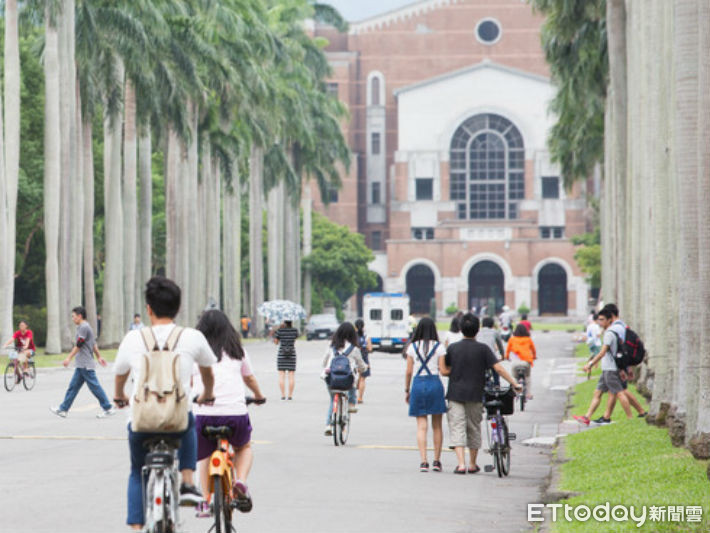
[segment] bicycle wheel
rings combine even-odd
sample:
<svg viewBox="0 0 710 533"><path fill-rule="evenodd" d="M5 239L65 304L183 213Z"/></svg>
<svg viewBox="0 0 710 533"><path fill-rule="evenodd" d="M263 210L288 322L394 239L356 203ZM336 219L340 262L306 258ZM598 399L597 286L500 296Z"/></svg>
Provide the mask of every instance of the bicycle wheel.
<svg viewBox="0 0 710 533"><path fill-rule="evenodd" d="M525 378L523 377L519 380L522 385L523 389L519 397L520 406L520 410L521 412L525 410L526 396L527 392Z"/></svg>
<svg viewBox="0 0 710 533"><path fill-rule="evenodd" d="M339 438L341 445L345 444L349 435L350 427L350 416L348 408L349 407L345 395L341 395L341 413L339 423L340 428L339 431Z"/></svg>
<svg viewBox="0 0 710 533"><path fill-rule="evenodd" d="M339 439L338 435L339 425L338 423L340 410L340 400L341 394L336 392L332 400L333 402L333 407L331 419L331 426L334 443L335 447L339 445Z"/></svg>
<svg viewBox="0 0 710 533"><path fill-rule="evenodd" d="M9 392L13 390L17 383L15 371L15 367L13 362L9 362L5 369L4 378L4 385L7 391Z"/></svg>
<svg viewBox="0 0 710 533"><path fill-rule="evenodd" d="M29 362L27 372L23 377L23 384L24 388L28 391L34 387L36 380L36 368L34 362Z"/></svg>
<svg viewBox="0 0 710 533"><path fill-rule="evenodd" d="M220 476L212 476L213 486L213 513L214 517L215 533L229 533L229 530L225 528L224 519L224 507L222 481Z"/></svg>
<svg viewBox="0 0 710 533"><path fill-rule="evenodd" d="M501 437L502 437L500 449L501 463L501 468L503 475L507 476L510 471L511 449L509 439L508 428L505 419L501 416Z"/></svg>

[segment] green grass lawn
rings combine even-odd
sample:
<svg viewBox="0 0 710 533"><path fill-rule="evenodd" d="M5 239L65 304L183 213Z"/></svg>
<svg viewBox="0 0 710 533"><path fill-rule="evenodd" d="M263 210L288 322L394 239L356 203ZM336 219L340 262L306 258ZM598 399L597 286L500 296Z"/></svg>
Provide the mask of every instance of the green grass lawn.
<svg viewBox="0 0 710 533"><path fill-rule="evenodd" d="M617 532L639 531L644 532L704 532L710 530L710 484L707 478L708 461L696 461L687 450L672 446L666 429L649 425L641 418L626 419L621 407L615 409L612 416L613 424L567 436L565 440L565 455L570 460L561 466L561 480L559 489L580 494L562 502L571 505L585 505L591 508L610 502L611 506L618 505L635 506L637 515L643 512L642 506L658 506L703 506L703 521L699 523L651 521L648 517L644 525L637 528L635 522L587 522L558 520L551 530L556 533L572 533L592 531ZM584 414L592 397L599 372L598 368L592 372L592 379L576 386L571 414ZM589 353L585 344L579 344L575 351L585 361ZM645 401L637 394L644 406Z"/></svg>
<svg viewBox="0 0 710 533"><path fill-rule="evenodd" d="M57 367L61 366L68 353L60 354L46 355L43 348L39 348L34 358L35 364L37 368L42 368ZM106 361L111 362L115 360L117 349L107 350L100 350L101 355ZM0 368L3 372L9 360L9 358L6 353L0 356Z"/></svg>

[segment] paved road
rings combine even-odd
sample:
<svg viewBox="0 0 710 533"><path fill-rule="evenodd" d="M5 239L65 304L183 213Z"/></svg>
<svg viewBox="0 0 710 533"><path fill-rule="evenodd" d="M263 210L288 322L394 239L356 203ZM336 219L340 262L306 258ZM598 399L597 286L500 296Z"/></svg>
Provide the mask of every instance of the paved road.
<svg viewBox="0 0 710 533"><path fill-rule="evenodd" d="M269 402L251 410L255 444L255 466L249 481L256 505L250 515L238 515L238 531L444 532L514 532L531 530L526 520L526 504L540 500L540 488L550 469L550 449L523 446L522 439L556 435L564 412L565 388L573 381L570 334L553 332L533 335L541 358L534 370L534 400L525 412L510 417L511 430L519 436L514 444L510 477L499 479L494 472L454 477L455 455L447 450L443 455L444 473L419 473L414 420L407 417L403 394L404 363L399 355L379 353L372 355L373 375L369 380L365 403L355 417L348 445L337 449L323 433L327 404L326 388L318 377L325 342L299 342L296 398L290 402L279 401L273 346L259 342L248 346L256 371ZM129 466L124 415L98 420L99 405L84 387L66 420L49 413L48 406L60 403L72 371L61 369L40 372L35 391L0 392L0 496L3 532L124 532L126 481ZM183 512L185 531L206 533L210 524ZM112 391L110 370L101 369L98 376L107 391ZM491 456L481 453L479 465L485 464ZM449 433L445 424L445 446Z"/></svg>

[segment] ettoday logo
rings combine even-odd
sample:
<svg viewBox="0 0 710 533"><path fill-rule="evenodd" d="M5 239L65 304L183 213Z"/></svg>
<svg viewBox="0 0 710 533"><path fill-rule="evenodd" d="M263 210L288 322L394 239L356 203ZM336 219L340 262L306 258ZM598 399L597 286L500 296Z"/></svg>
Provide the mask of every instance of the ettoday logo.
<svg viewBox="0 0 710 533"><path fill-rule="evenodd" d="M557 503L551 504L528 504L528 522L544 522L546 518L544 512L546 508L550 510L551 515L550 519L553 523L559 520L585 522L592 520L598 522L624 522L633 521L637 527L643 526L647 521L660 522L701 522L703 518L703 506L635 506L613 505L609 502L592 507L585 505L573 505Z"/></svg>

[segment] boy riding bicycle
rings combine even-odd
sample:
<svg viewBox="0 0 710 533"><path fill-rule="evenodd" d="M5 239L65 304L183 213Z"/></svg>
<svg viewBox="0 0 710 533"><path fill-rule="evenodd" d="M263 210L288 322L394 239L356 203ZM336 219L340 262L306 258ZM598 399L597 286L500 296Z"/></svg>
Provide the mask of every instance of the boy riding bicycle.
<svg viewBox="0 0 710 533"><path fill-rule="evenodd" d="M35 347L32 330L30 330L26 321L21 320L18 325L18 330L13 334L12 338L3 345L3 348L7 348L14 343L17 354L18 360L22 365L23 372L27 372L29 358L35 355Z"/></svg>

